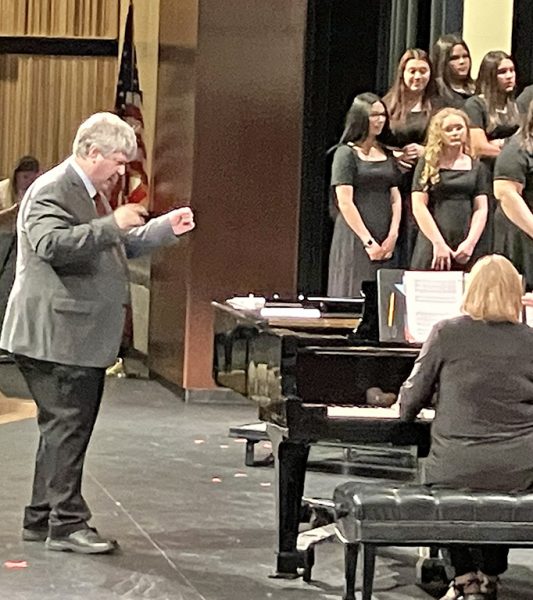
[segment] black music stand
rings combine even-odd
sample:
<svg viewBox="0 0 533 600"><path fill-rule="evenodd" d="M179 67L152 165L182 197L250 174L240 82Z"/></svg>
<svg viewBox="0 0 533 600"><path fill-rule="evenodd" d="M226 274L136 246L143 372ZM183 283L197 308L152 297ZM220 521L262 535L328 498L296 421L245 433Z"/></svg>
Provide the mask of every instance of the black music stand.
<svg viewBox="0 0 533 600"><path fill-rule="evenodd" d="M379 330L378 301L378 287L376 281L363 281L361 286L364 297L364 303L361 321L358 326L348 337L351 342L359 343L363 342L368 345L377 345L380 339Z"/></svg>
<svg viewBox="0 0 533 600"><path fill-rule="evenodd" d="M379 323L379 338L380 342L388 344L400 344L404 345L408 344L405 334L406 328L406 302L405 295L403 291L403 278L405 271L402 269L380 269L377 274L378 315Z"/></svg>

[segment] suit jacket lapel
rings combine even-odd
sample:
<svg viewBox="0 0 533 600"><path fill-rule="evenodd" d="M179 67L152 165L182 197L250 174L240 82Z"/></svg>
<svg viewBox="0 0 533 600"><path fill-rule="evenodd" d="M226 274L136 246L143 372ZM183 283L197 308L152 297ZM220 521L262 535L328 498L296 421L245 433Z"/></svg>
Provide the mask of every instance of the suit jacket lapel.
<svg viewBox="0 0 533 600"><path fill-rule="evenodd" d="M87 205L91 207L91 208L94 213L95 217L97 216L95 207L94 202L89 193L85 185L85 184L71 164L69 163L66 168L65 175L67 180L70 184L76 191L76 195L83 194L87 201Z"/></svg>

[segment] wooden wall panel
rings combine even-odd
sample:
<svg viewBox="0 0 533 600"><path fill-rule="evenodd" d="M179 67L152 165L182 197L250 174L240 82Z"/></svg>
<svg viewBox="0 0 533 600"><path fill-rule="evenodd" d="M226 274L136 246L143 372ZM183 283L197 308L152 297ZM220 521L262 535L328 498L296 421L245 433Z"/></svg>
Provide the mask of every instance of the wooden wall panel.
<svg viewBox="0 0 533 600"><path fill-rule="evenodd" d="M171 94L177 105L183 108L183 115L177 111L162 126L183 151L163 171L169 191L173 187L180 201L187 202L189 172L192 173L191 207L196 211L198 227L189 238L181 262L154 268L152 277L151 370L188 389L212 388L212 319L211 300L224 298L231 294L253 291L260 293L295 293L296 283L304 81L304 55L307 0L224 0L199 0L198 41L194 64L195 80L194 102L191 97L189 76L184 82L176 75ZM190 114L194 112L193 143L194 155L188 164L190 145L179 146L180 131L190 139ZM159 107L164 102L160 84ZM156 173L162 171L156 157ZM158 114L158 124L164 116Z"/></svg>
<svg viewBox="0 0 533 600"><path fill-rule="evenodd" d="M32 154L42 161L43 167L48 168L59 162L70 153L73 136L80 122L94 112L113 109L116 80L116 59L112 57L83 57L16 55L0 54L0 130L5 143L0 146L0 176L8 176L15 162L21 155Z"/></svg>
<svg viewBox="0 0 533 600"><path fill-rule="evenodd" d="M0 148L0 177L8 175L17 159L23 154L31 153L39 158L44 168L52 166L69 154L73 136L79 123L92 113L101 110L113 110L117 71L117 59L113 56L81 56L0 54L0 126L4 143ZM120 0L0 0L0 36L19 37L118 39L119 35L119 16Z"/></svg>
<svg viewBox="0 0 533 600"><path fill-rule="evenodd" d="M118 39L118 32L119 0L0 0L0 35L11 36L66 37L101 38Z"/></svg>
<svg viewBox="0 0 533 600"><path fill-rule="evenodd" d="M161 17L156 130L153 163L153 202L155 210L162 211L176 205L192 205L196 69L196 44L198 21L198 0L160 0L160 11ZM189 288L191 244L194 238L190 235L177 247L160 250L152 255L151 300L149 357L151 370L174 384L184 387L185 363L187 350L185 346Z"/></svg>

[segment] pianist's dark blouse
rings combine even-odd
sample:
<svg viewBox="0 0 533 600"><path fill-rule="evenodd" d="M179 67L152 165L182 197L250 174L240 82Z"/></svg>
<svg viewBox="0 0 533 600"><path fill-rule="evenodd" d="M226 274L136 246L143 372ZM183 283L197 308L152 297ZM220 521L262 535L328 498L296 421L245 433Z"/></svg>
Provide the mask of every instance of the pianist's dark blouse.
<svg viewBox="0 0 533 600"><path fill-rule="evenodd" d="M438 322L423 347L411 375L401 388L400 397L402 420L413 420L421 408L430 404L433 394L437 393L436 417L432 426L430 455L425 462L424 483L451 487L508 491L533 489L533 329L521 323L479 321L465 316Z"/></svg>

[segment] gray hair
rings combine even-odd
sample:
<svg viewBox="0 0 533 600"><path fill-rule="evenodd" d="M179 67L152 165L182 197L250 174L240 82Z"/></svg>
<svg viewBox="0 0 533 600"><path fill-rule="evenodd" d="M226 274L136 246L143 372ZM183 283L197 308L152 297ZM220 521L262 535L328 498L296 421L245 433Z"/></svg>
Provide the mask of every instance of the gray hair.
<svg viewBox="0 0 533 600"><path fill-rule="evenodd" d="M135 158L137 151L137 144L135 132L131 126L116 115L108 112L100 112L92 115L80 125L76 134L73 144L73 154L82 158L86 158L92 145L96 146L103 156L107 156L113 153L118 152L123 153L129 161Z"/></svg>

